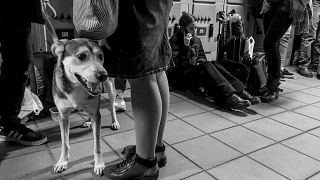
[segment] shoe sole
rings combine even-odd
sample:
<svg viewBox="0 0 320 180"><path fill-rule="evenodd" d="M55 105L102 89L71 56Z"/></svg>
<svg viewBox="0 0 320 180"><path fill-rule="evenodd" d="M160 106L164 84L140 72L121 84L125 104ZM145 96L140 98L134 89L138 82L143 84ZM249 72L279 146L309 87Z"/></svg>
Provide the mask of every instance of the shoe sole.
<svg viewBox="0 0 320 180"><path fill-rule="evenodd" d="M29 142L30 141L25 141L13 138L5 136L0 136L0 142L16 142L22 145L29 146L41 145L45 143L46 141L47 143L47 137L46 137L43 139L42 140Z"/></svg>
<svg viewBox="0 0 320 180"><path fill-rule="evenodd" d="M116 109L116 112L125 112L127 110L125 109L119 108L121 109Z"/></svg>

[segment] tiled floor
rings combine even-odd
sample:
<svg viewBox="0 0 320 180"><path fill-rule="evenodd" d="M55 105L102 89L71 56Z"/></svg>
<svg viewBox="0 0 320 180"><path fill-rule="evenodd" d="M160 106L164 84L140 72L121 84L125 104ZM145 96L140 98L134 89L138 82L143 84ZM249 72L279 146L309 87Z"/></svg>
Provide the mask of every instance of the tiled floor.
<svg viewBox="0 0 320 180"><path fill-rule="evenodd" d="M166 151L168 158L168 164L160 170L160 179L175 180L181 179L194 180L208 180L212 179L227 180L283 180L287 179L296 180L320 180L320 80L304 78L296 74L295 79L288 79L280 85L284 90L276 102L268 104L264 103L250 107L241 111L223 111L208 101L187 93L177 92L171 92L171 103L164 141L167 147ZM83 114L73 114L71 126L71 156L68 170L60 174L52 174L52 166L58 158L60 151L60 132L58 123L48 118L29 123L29 127L45 133L49 139L47 144L35 147L24 147L7 143L0 143L0 179L37 179L41 180L48 179L105 179L94 175L92 162L92 134L90 129L82 129L78 127L87 117ZM130 90L127 90L126 97L128 108L126 112L117 114L122 129L116 131L110 130L110 114L107 109L108 101L103 97L101 111L103 117L102 136L102 146L106 164L112 163L121 157L120 152L125 145L135 144L130 96Z"/></svg>

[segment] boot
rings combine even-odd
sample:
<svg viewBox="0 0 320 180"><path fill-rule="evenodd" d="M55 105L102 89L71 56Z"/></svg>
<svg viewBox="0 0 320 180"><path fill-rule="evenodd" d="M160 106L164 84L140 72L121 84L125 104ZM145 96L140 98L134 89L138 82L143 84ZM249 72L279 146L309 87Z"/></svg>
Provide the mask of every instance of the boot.
<svg viewBox="0 0 320 180"><path fill-rule="evenodd" d="M282 92L283 90L279 88L280 82L275 80L274 80L269 87L267 92L262 96L261 97L261 101L263 102L270 103L268 102L273 102L278 99L279 95L279 92Z"/></svg>

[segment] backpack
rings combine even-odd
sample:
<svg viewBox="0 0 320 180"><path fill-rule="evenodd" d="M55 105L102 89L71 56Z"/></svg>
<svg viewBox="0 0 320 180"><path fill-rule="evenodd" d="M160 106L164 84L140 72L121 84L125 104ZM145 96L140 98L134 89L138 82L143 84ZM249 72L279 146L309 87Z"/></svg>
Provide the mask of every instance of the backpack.
<svg viewBox="0 0 320 180"><path fill-rule="evenodd" d="M40 116L43 115L48 115L50 114L49 109L50 108L55 106L52 94L52 87L53 73L54 67L57 61L56 57L50 52L34 52L33 54L33 58L30 64L28 71L30 87L31 87L31 92L37 95L42 103L43 105L43 109L40 114Z"/></svg>
<svg viewBox="0 0 320 180"><path fill-rule="evenodd" d="M247 86L248 91L253 94L253 95L258 94L259 90L263 89L266 85L267 79L267 66L265 54L264 52L257 52L253 54L252 60L252 64L250 67L250 73Z"/></svg>

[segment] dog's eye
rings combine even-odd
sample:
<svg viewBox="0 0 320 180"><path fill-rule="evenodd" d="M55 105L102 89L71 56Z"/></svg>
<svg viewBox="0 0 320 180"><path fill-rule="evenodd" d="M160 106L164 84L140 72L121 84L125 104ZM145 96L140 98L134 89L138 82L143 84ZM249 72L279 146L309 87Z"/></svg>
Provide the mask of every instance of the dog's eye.
<svg viewBox="0 0 320 180"><path fill-rule="evenodd" d="M82 53L83 54L78 54L77 57L81 60L85 60L86 58L86 54Z"/></svg>
<svg viewBox="0 0 320 180"><path fill-rule="evenodd" d="M100 60L103 60L104 57L103 54L99 54L98 57Z"/></svg>

